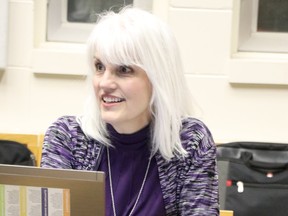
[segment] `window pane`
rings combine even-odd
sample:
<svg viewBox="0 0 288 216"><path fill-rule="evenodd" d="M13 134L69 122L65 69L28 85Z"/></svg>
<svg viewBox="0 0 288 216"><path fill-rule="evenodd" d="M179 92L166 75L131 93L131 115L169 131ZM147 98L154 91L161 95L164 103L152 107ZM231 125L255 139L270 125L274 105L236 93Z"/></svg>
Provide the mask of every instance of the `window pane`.
<svg viewBox="0 0 288 216"><path fill-rule="evenodd" d="M67 21L70 22L77 22L92 23L96 21L96 14L101 12L105 10L110 10L117 11L122 7L133 3L133 0L68 0L68 6Z"/></svg>
<svg viewBox="0 0 288 216"><path fill-rule="evenodd" d="M288 1L286 0L259 0L258 15L258 22L257 31L266 32L288 32Z"/></svg>

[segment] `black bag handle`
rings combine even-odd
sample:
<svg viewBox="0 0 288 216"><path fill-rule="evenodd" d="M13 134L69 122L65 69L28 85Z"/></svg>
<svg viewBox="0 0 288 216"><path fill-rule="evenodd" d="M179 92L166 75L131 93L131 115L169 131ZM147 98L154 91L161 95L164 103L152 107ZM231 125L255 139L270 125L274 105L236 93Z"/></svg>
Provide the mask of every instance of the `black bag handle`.
<svg viewBox="0 0 288 216"><path fill-rule="evenodd" d="M258 171L266 173L270 171L271 172L280 172L285 170L288 169L288 163L277 163L254 161L253 158L253 154L250 152L242 152L241 154L241 158L245 164L247 166Z"/></svg>

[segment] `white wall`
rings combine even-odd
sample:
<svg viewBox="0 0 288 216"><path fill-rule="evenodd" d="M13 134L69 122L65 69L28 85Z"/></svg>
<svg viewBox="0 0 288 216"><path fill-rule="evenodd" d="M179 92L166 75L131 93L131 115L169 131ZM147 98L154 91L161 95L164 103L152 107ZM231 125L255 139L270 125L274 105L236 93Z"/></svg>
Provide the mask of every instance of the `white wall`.
<svg viewBox="0 0 288 216"><path fill-rule="evenodd" d="M231 59L232 33L233 1L229 0L169 0L154 0L154 13L158 15L171 24L178 40L184 61L186 75L193 94L202 111L201 118L208 126L212 132L217 142L225 142L237 140L288 142L287 130L288 114L288 85L273 85L233 84L229 83L229 63ZM62 114L77 114L81 113L86 93L85 77L78 75L59 75L35 73L35 51L33 55L35 39L34 29L37 32L33 11L35 5L33 0L9 0L9 18L8 65L5 72L0 77L0 133L44 133L49 124ZM71 63L63 56L54 67L61 69ZM284 78L287 79L288 74L288 68ZM50 65L50 58L45 62ZM252 67L249 72L253 73Z"/></svg>
<svg viewBox="0 0 288 216"><path fill-rule="evenodd" d="M0 70L2 70L6 65L6 61L7 41L7 22L8 2L8 0L4 0L0 1Z"/></svg>

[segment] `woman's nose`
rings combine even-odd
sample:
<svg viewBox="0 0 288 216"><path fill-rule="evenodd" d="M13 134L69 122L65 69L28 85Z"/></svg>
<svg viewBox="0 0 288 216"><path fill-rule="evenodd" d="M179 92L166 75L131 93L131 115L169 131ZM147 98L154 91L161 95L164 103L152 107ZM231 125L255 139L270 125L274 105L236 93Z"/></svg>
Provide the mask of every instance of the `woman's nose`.
<svg viewBox="0 0 288 216"><path fill-rule="evenodd" d="M114 74L108 69L107 68L101 77L99 81L99 84L100 88L107 89L115 89L116 87L116 83Z"/></svg>

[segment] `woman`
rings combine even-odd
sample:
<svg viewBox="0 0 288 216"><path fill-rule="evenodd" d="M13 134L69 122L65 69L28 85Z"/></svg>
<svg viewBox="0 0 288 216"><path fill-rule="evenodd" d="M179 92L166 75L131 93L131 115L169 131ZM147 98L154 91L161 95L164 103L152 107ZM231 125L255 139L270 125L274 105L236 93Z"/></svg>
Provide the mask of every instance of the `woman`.
<svg viewBox="0 0 288 216"><path fill-rule="evenodd" d="M41 163L43 167L87 170L97 170L106 172L106 215L143 215L147 216L176 215L219 215L218 196L218 180L215 161L216 151L212 136L207 127L200 121L189 116L190 112L190 99L175 38L168 27L161 21L149 13L136 8L124 8L118 13L108 12L101 15L88 41L89 59L92 71L88 78L93 82L93 92L82 116L63 116L50 126L45 136Z"/></svg>

